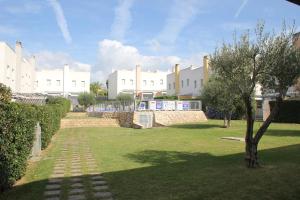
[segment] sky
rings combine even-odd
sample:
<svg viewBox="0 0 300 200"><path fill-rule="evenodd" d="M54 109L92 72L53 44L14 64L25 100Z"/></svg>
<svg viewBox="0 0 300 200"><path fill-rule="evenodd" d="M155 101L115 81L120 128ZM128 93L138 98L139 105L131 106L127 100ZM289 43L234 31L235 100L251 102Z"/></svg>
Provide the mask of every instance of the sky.
<svg viewBox="0 0 300 200"><path fill-rule="evenodd" d="M71 68L78 70L91 70L91 80L103 82L107 79L108 74L117 69L134 69L137 64L141 65L144 70L171 70L175 63L180 64L182 68L192 65L197 66L202 66L202 56L211 54L223 42L231 42L235 31L238 34L254 29L258 21L264 21L267 31L279 31L284 20L289 25L295 24L296 29L300 32L300 7L285 0L157 0L15 0L0 0L0 41L4 41L14 48L16 40L22 42L26 56L35 55L37 60L37 68L41 69L48 68L60 68L65 64L69 64Z"/></svg>

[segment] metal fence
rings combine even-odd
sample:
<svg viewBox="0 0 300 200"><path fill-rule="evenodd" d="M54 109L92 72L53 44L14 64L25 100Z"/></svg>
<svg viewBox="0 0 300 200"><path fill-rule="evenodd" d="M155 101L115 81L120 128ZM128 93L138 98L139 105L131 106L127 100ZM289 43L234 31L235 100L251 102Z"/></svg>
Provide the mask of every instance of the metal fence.
<svg viewBox="0 0 300 200"><path fill-rule="evenodd" d="M174 110L179 111L184 110L182 111L195 110L202 110L202 106L201 101L197 101L193 100L189 101L171 100L154 100L150 101L104 101L93 106L90 106L87 110L87 112L112 112L133 111L145 111L149 110L162 111L170 111Z"/></svg>
<svg viewBox="0 0 300 200"><path fill-rule="evenodd" d="M16 102L21 103L29 104L42 105L46 104L47 95L35 94L18 93L14 93L12 96L12 101Z"/></svg>

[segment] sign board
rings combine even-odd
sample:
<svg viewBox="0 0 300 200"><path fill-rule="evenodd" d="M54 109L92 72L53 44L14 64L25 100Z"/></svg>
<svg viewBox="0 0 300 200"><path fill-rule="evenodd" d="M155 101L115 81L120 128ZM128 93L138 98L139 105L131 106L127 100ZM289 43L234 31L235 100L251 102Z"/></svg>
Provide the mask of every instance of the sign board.
<svg viewBox="0 0 300 200"><path fill-rule="evenodd" d="M139 106L139 110L146 110L146 102L140 102Z"/></svg>
<svg viewBox="0 0 300 200"><path fill-rule="evenodd" d="M189 110L190 106L190 102L186 101L183 101L182 106L183 110Z"/></svg>
<svg viewBox="0 0 300 200"><path fill-rule="evenodd" d="M175 101L163 101L163 110L175 110Z"/></svg>
<svg viewBox="0 0 300 200"><path fill-rule="evenodd" d="M177 101L176 104L176 110L183 110L183 102L181 101Z"/></svg>
<svg viewBox="0 0 300 200"><path fill-rule="evenodd" d="M156 110L162 110L163 109L163 105L162 101L156 101Z"/></svg>
<svg viewBox="0 0 300 200"><path fill-rule="evenodd" d="M149 101L149 110L156 110L156 101Z"/></svg>

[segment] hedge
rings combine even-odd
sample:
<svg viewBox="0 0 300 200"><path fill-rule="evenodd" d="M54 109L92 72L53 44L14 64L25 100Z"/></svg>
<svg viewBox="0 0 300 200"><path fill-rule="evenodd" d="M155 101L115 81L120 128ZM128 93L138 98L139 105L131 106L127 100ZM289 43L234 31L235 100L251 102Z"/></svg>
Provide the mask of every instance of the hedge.
<svg viewBox="0 0 300 200"><path fill-rule="evenodd" d="M284 100L278 112L277 116L275 116L273 120L274 122L291 123L300 123L300 100L286 100L285 102ZM269 102L270 106L271 111L272 109L273 108L275 103L274 101L271 101Z"/></svg>
<svg viewBox="0 0 300 200"><path fill-rule="evenodd" d="M0 102L0 191L10 188L14 183L24 175L27 164L27 160L30 155L34 140L34 132L37 122L40 122L41 129L42 149L46 148L50 142L53 135L59 130L61 118L66 115L70 108L70 101L60 97L58 98L51 98L46 105L40 106L11 103L6 103Z"/></svg>
<svg viewBox="0 0 300 200"><path fill-rule="evenodd" d="M26 169L27 161L32 149L34 138L34 132L37 121L37 113L35 108L29 105L24 105L13 103L8 103L6 104L0 103L0 190L2 191L12 186L16 180L20 179L24 174Z"/></svg>

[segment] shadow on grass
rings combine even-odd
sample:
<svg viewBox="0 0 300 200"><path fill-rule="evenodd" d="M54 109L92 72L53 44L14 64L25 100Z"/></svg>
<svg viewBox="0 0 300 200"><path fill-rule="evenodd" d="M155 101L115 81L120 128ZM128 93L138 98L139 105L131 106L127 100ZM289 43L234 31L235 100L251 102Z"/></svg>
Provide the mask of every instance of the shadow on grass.
<svg viewBox="0 0 300 200"><path fill-rule="evenodd" d="M269 129L265 134L265 135L274 136L285 136L300 137L300 130L281 130Z"/></svg>
<svg viewBox="0 0 300 200"><path fill-rule="evenodd" d="M262 168L256 169L247 169L244 165L242 153L222 156L217 156L207 153L196 153L173 151L146 150L139 152L126 155L126 159L142 164L143 167L117 171L108 172L103 174L106 179L115 198L119 200L185 200L212 199L231 199L235 200L246 199L286 199L284 200L300 199L300 144L259 151L259 156L265 162ZM48 180L42 180L15 187L14 189L0 197L1 200L18 199L26 200L33 199L43 199L43 191ZM90 179L90 176L82 176L83 179ZM60 199L67 199L65 195Z"/></svg>
<svg viewBox="0 0 300 200"><path fill-rule="evenodd" d="M169 127L173 128L177 128L190 129L201 129L216 128L223 128L223 126L222 125L212 124L204 124L198 123L200 124L180 124L172 125Z"/></svg>

